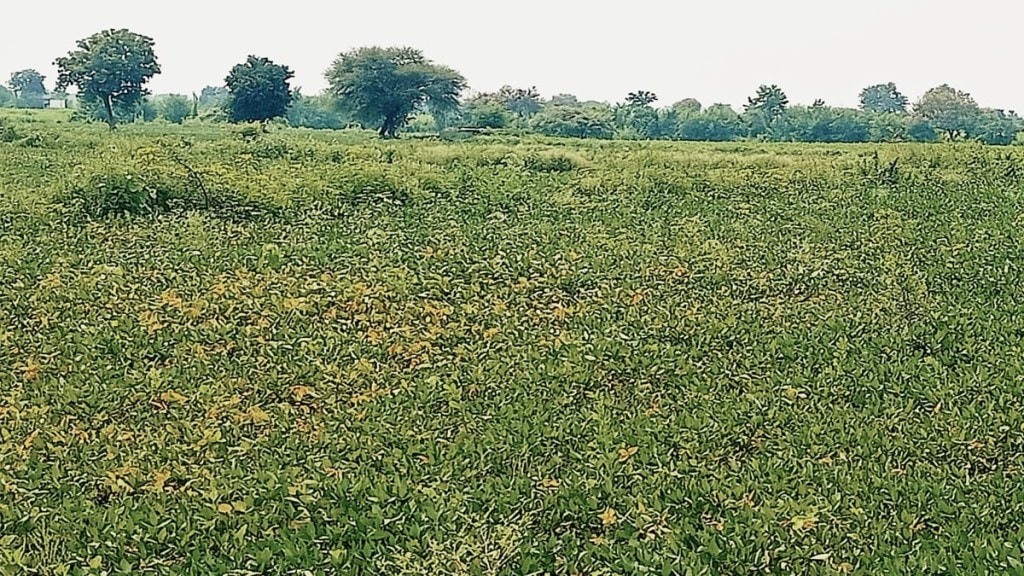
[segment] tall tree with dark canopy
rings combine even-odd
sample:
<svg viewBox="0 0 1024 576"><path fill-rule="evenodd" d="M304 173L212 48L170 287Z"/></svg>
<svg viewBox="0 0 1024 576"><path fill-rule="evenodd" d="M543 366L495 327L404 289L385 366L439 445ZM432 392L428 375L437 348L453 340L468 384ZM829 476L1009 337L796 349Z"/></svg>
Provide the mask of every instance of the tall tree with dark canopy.
<svg viewBox="0 0 1024 576"><path fill-rule="evenodd" d="M19 106L30 108L40 108L44 106L47 92L44 82L46 78L37 71L33 69L27 69L13 73L8 84L18 101Z"/></svg>
<svg viewBox="0 0 1024 576"><path fill-rule="evenodd" d="M61 92L71 85L77 86L82 99L88 104L100 104L104 108L108 125L113 129L116 124L114 109L115 105L124 107L135 106L148 92L144 85L161 70L153 50L154 44L152 38L134 33L126 29L110 29L98 33L77 42L78 49L55 61L59 72L56 89Z"/></svg>
<svg viewBox="0 0 1024 576"><path fill-rule="evenodd" d="M293 94L288 81L295 75L288 67L276 64L267 58L249 56L246 62L235 66L225 80L230 96L228 103L229 114L231 122L243 122L252 121L264 123L272 119L285 115L292 100Z"/></svg>
<svg viewBox="0 0 1024 576"><path fill-rule="evenodd" d="M394 48L366 47L340 54L325 74L330 86L329 91L338 101L341 107L362 123L376 127L381 138L395 138L408 121L411 114L418 109L426 108L436 113L458 108L458 97L467 85L462 75L450 68L433 63L418 50L410 48Z"/></svg>
<svg viewBox="0 0 1024 576"><path fill-rule="evenodd" d="M781 118L789 104L788 97L777 85L761 85L754 96L749 98L745 110L747 115L750 119L752 133L757 135L769 133L775 122Z"/></svg>
<svg viewBox="0 0 1024 576"><path fill-rule="evenodd" d="M626 98L626 104L629 106L650 106L659 99L656 94L652 92L644 90L629 93Z"/></svg>
<svg viewBox="0 0 1024 576"><path fill-rule="evenodd" d="M908 105L908 98L899 91L894 83L890 82L885 84L878 84L864 88L860 94L861 109L868 112L883 113L905 113Z"/></svg>

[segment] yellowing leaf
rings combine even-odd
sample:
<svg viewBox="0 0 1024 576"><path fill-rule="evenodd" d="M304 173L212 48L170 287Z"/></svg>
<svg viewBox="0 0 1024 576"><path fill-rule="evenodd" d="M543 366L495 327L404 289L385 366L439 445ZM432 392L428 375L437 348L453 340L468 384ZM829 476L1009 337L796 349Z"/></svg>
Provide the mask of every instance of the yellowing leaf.
<svg viewBox="0 0 1024 576"><path fill-rule="evenodd" d="M175 403L179 404L183 404L188 401L187 397L177 392L173 391L168 391L160 394L159 398L162 402L170 404Z"/></svg>
<svg viewBox="0 0 1024 576"><path fill-rule="evenodd" d="M619 450L618 461L621 462L625 462L633 457L638 452L639 448L637 447L631 447L623 449Z"/></svg>
<svg viewBox="0 0 1024 576"><path fill-rule="evenodd" d="M226 503L222 503L217 505L217 512L224 514L230 514L233 512L233 508L231 504Z"/></svg>
<svg viewBox="0 0 1024 576"><path fill-rule="evenodd" d="M542 480L541 480L540 484L542 488L547 489L552 489L560 487L560 480L547 478Z"/></svg>
<svg viewBox="0 0 1024 576"><path fill-rule="evenodd" d="M23 378L27 381L34 381L40 376L41 370L41 366L34 358L30 358L25 365L20 368Z"/></svg>
<svg viewBox="0 0 1024 576"><path fill-rule="evenodd" d="M810 558L812 561L827 562L831 558L832 554L830 553L822 553L813 556Z"/></svg>
<svg viewBox="0 0 1024 576"><path fill-rule="evenodd" d="M590 540L590 542L596 546L601 546L605 544L605 538L601 535L594 535Z"/></svg>
<svg viewBox="0 0 1024 576"><path fill-rule="evenodd" d="M808 531L813 530L818 520L815 513L794 517L791 521L791 526L794 531Z"/></svg>
<svg viewBox="0 0 1024 576"><path fill-rule="evenodd" d="M613 525L618 522L617 514L616 510L609 507L603 513L598 516L602 521L603 526L607 526Z"/></svg>
<svg viewBox="0 0 1024 576"><path fill-rule="evenodd" d="M853 565L847 562L842 562L844 563L839 564L836 569L841 573L847 574L851 573L855 569Z"/></svg>
<svg viewBox="0 0 1024 576"><path fill-rule="evenodd" d="M291 393L296 402L300 402L307 396L312 396L314 392L314 389L308 386L296 385L291 388Z"/></svg>
<svg viewBox="0 0 1024 576"><path fill-rule="evenodd" d="M171 477L170 473L163 471L159 471L154 474L154 478L153 482L155 491L160 492L164 492L165 484Z"/></svg>

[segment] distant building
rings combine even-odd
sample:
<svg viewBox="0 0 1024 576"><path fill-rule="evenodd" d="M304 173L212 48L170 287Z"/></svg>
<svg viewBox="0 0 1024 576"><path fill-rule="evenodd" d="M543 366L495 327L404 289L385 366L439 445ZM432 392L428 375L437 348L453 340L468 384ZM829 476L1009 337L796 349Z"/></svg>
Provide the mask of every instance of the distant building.
<svg viewBox="0 0 1024 576"><path fill-rule="evenodd" d="M55 109L64 109L68 108L68 103L66 98L62 97L49 97L46 101L46 108Z"/></svg>

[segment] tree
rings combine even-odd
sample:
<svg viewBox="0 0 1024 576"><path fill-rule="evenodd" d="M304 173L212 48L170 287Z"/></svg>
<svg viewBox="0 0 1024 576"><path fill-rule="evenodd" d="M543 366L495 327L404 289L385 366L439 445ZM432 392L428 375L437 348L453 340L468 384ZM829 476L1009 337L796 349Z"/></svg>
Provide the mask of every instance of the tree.
<svg viewBox="0 0 1024 576"><path fill-rule="evenodd" d="M226 87L220 87L208 86L203 88L198 97L197 101L197 105L200 110L207 110L224 108L227 104L230 98L230 94Z"/></svg>
<svg viewBox="0 0 1024 576"><path fill-rule="evenodd" d="M521 120L526 119L540 111L542 106L539 93L535 86L527 89L519 88L513 88L510 86L503 86L499 91L497 95L507 109Z"/></svg>
<svg viewBox="0 0 1024 576"><path fill-rule="evenodd" d="M27 69L13 73L9 81L9 85L17 100L17 106L24 108L43 108L45 105L45 100L47 92L45 85L45 77L37 71L33 69Z"/></svg>
<svg viewBox="0 0 1024 576"><path fill-rule="evenodd" d="M227 104L231 122L246 122L257 121L264 124L271 119L285 115L293 96L289 83L294 74L288 67L277 64L266 58L249 55L246 62L234 66L225 80L230 96Z"/></svg>
<svg viewBox="0 0 1024 576"><path fill-rule="evenodd" d="M639 106L643 107L652 105L658 98L656 94L649 91L642 90L629 93L626 98L626 106Z"/></svg>
<svg viewBox="0 0 1024 576"><path fill-rule="evenodd" d="M699 115L703 108L702 104L697 100L693 98L686 98L675 103L671 106L671 110L675 111L681 119L688 119Z"/></svg>
<svg viewBox="0 0 1024 576"><path fill-rule="evenodd" d="M187 96L174 94L163 97L159 100L158 105L159 115L166 120L175 124L180 124L192 114L192 102Z"/></svg>
<svg viewBox="0 0 1024 576"><path fill-rule="evenodd" d="M905 113L908 103L907 97L900 92L894 83L890 82L885 84L879 84L867 87L862 90L860 94L861 109L868 112L881 113Z"/></svg>
<svg viewBox="0 0 1024 576"><path fill-rule="evenodd" d="M580 105L580 101L575 95L562 93L552 96L548 102L549 105L554 106L576 106Z"/></svg>
<svg viewBox="0 0 1024 576"><path fill-rule="evenodd" d="M715 104L706 109L702 114L684 121L679 127L675 137L683 140L704 141L715 141L720 142L734 140L739 136L742 129L742 119L731 107L725 104Z"/></svg>
<svg viewBox="0 0 1024 576"><path fill-rule="evenodd" d="M286 115L289 126L316 129L340 129L345 127L345 120L333 107L329 97L319 96L303 96L297 90Z"/></svg>
<svg viewBox="0 0 1024 576"><path fill-rule="evenodd" d="M611 111L607 108L567 106L548 106L532 118L531 125L534 130L541 134L553 136L580 138L610 139L614 134L614 126Z"/></svg>
<svg viewBox="0 0 1024 576"><path fill-rule="evenodd" d="M468 128L493 129L499 129L507 127L511 120L507 109L499 103L483 99L475 99L463 106L463 125Z"/></svg>
<svg viewBox="0 0 1024 576"><path fill-rule="evenodd" d="M980 114L980 110L977 104L969 94L945 84L927 91L914 107L915 114L920 118L926 121L935 128L944 132L949 139L954 139L961 135L970 136Z"/></svg>
<svg viewBox="0 0 1024 576"><path fill-rule="evenodd" d="M148 92L144 85L160 71L153 48L154 44L151 38L122 29L110 29L98 33L77 42L78 49L54 61L58 68L57 90L61 91L72 85L77 86L84 103L100 103L106 113L106 121L112 130L116 125L114 105L131 106L141 101Z"/></svg>
<svg viewBox="0 0 1024 576"><path fill-rule="evenodd" d="M9 107L14 105L15 98L14 94L1 84L0 86L0 108L4 108Z"/></svg>
<svg viewBox="0 0 1024 576"><path fill-rule="evenodd" d="M466 86L466 81L459 73L450 68L433 63L419 51L411 48L391 48L365 47L340 54L325 74L330 87L329 91L338 101L340 106L366 125L376 126L381 138L394 138L405 125L414 111L428 108L435 114L457 109L459 96Z"/></svg>
<svg viewBox="0 0 1024 576"><path fill-rule="evenodd" d="M1013 143L1019 130L1019 118L1012 112L1008 113L1002 110L985 109L980 112L977 119L976 132L975 137L983 143L993 145L1009 145Z"/></svg>
<svg viewBox="0 0 1024 576"><path fill-rule="evenodd" d="M754 96L749 98L745 110L750 120L752 134L764 134L770 131L774 123L782 116L789 104L787 95L776 85L761 85Z"/></svg>

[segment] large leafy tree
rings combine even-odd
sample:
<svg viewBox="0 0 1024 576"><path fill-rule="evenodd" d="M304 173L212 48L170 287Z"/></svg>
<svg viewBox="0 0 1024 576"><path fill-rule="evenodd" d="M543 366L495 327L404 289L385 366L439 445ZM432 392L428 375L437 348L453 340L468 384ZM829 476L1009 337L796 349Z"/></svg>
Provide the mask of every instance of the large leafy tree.
<svg viewBox="0 0 1024 576"><path fill-rule="evenodd" d="M153 49L154 43L151 38L134 33L126 29L110 29L95 34L77 42L77 49L56 60L58 71L57 90L61 91L72 85L78 86L80 96L86 104L100 104L106 113L106 121L112 129L116 124L114 106L130 107L139 103L148 92L144 86L150 79L161 71Z"/></svg>
<svg viewBox="0 0 1024 576"><path fill-rule="evenodd" d="M367 47L353 50L339 55L325 75L329 83L329 91L338 101L340 106L364 124L375 126L381 138L394 138L405 125L414 111L428 109L435 114L457 109L459 96L466 86L466 80L453 69L433 63L418 50L410 48L391 48Z"/></svg>
<svg viewBox="0 0 1024 576"><path fill-rule="evenodd" d="M229 115L232 122L258 121L264 123L271 119L285 115L292 100L293 96L289 83L294 74L287 66L277 64L266 58L249 56L246 62L234 66L225 80L230 96L228 103Z"/></svg>
<svg viewBox="0 0 1024 576"><path fill-rule="evenodd" d="M926 121L935 128L944 132L949 139L954 139L960 135L970 136L980 114L980 109L970 94L956 89L945 84L930 90L924 94L914 107L915 114L920 118Z"/></svg>
<svg viewBox="0 0 1024 576"><path fill-rule="evenodd" d="M908 101L907 97L899 91L894 83L890 82L885 84L879 84L867 87L862 90L860 94L860 99L861 109L868 112L883 113L902 113L906 112Z"/></svg>
<svg viewBox="0 0 1024 576"><path fill-rule="evenodd" d="M782 116L789 104L788 97L777 85L761 85L753 97L748 98L748 103L744 106L751 123L751 129L754 134L762 134L768 132Z"/></svg>
<svg viewBox="0 0 1024 576"><path fill-rule="evenodd" d="M28 69L15 72L10 76L9 85L11 90L19 101L27 107L42 107L47 91L44 83L46 78L37 71L33 69Z"/></svg>

